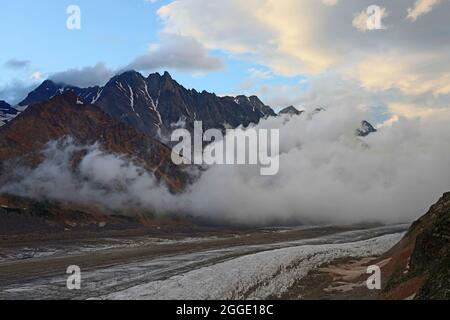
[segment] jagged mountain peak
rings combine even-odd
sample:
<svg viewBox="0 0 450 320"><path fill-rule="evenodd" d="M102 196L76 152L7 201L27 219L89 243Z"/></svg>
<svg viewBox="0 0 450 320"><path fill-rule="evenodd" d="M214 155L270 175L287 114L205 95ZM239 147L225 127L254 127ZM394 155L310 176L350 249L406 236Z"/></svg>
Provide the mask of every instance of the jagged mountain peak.
<svg viewBox="0 0 450 320"><path fill-rule="evenodd" d="M24 109L30 105L36 104L47 101L58 95L64 94L66 92L71 91L78 95L81 99L87 103L91 103L95 102L101 89L99 86L95 86L86 88L79 88L75 86L63 84L64 83L57 83L51 79L47 79L41 83L38 87L28 94L26 98L22 102L18 103L22 112Z"/></svg>
<svg viewBox="0 0 450 320"><path fill-rule="evenodd" d="M134 70L128 70L114 76L110 81L118 81L116 80L126 81L145 80L145 77L140 73Z"/></svg>
<svg viewBox="0 0 450 320"><path fill-rule="evenodd" d="M168 71L165 71L163 74L162 78L163 76L163 78L172 80L172 77Z"/></svg>
<svg viewBox="0 0 450 320"><path fill-rule="evenodd" d="M261 117L262 118L269 116L274 116L276 115L274 111L268 106L263 103L257 96L253 95L251 96L239 95L234 98L234 102L241 106L242 107L250 108L253 112L257 112Z"/></svg>
<svg viewBox="0 0 450 320"><path fill-rule="evenodd" d="M300 115L305 111L301 111L294 107L294 106L290 106L283 109L278 113L281 115L287 114L290 115Z"/></svg>
<svg viewBox="0 0 450 320"><path fill-rule="evenodd" d="M0 127L11 120L17 115L19 111L12 107L11 106L10 104L5 101L1 100L0 103Z"/></svg>
<svg viewBox="0 0 450 320"><path fill-rule="evenodd" d="M4 108L5 109L11 106L10 105L10 104L3 100L0 100L0 109Z"/></svg>
<svg viewBox="0 0 450 320"><path fill-rule="evenodd" d="M193 128L194 121L203 121L205 128L214 128L223 129L228 127L247 126L251 123L257 123L262 118L275 115L274 111L256 96L220 97L213 93L205 91L188 90L173 79L167 71L162 74L152 73L146 79L140 72L129 70L116 75L108 81L104 87L80 88L56 83L51 80L46 80L32 92L19 104L24 107L46 101L58 95L71 91L78 95L83 102L97 105L105 112L117 120L125 123L153 137L161 137L170 134L174 123L179 123L181 118L185 122L187 130Z"/></svg>
<svg viewBox="0 0 450 320"><path fill-rule="evenodd" d="M57 91L63 87L63 85L59 85L52 81L52 80L46 79L48 80L43 81L38 87L28 94L26 98L18 104L22 107L48 100L49 99L57 93Z"/></svg>
<svg viewBox="0 0 450 320"><path fill-rule="evenodd" d="M373 133L377 132L377 130L367 121L365 120L361 122L361 127L356 130L356 134L361 137L365 137Z"/></svg>

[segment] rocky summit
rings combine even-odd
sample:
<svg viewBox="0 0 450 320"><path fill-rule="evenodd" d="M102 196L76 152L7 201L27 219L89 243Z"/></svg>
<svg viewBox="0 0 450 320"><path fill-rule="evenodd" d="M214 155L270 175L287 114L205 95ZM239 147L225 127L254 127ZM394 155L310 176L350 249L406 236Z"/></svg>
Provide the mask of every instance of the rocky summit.
<svg viewBox="0 0 450 320"><path fill-rule="evenodd" d="M258 123L262 118L275 115L274 111L256 96L220 97L215 94L204 91L188 90L174 80L167 71L162 76L158 73L151 74L146 78L136 71L128 71L114 77L102 87L80 88L56 83L50 80L45 81L33 91L19 104L22 108L45 101L69 91L74 92L85 103L94 104L118 121L125 123L138 130L153 137L164 138L175 128L193 129L193 121L202 121L205 129L213 128L224 129L231 127L246 126L252 123Z"/></svg>

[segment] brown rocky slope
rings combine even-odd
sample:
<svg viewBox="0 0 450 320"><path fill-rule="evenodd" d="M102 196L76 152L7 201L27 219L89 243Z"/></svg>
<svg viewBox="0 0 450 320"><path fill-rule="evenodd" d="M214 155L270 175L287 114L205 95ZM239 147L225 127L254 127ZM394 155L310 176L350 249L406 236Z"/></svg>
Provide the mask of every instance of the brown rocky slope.
<svg viewBox="0 0 450 320"><path fill-rule="evenodd" d="M99 143L102 150L112 153L126 156L154 173L156 177L165 183L174 191L179 191L183 188L187 177L180 168L171 162L171 150L162 143L139 132L125 124L118 122L95 106L80 103L77 96L72 91L56 97L47 102L31 106L13 121L0 128L0 175L7 165L11 165L11 161L19 159L27 164L36 165L42 161L42 150L49 141L56 140L66 137L72 137L77 144L88 145Z"/></svg>
<svg viewBox="0 0 450 320"><path fill-rule="evenodd" d="M97 143L102 151L126 157L153 174L162 185L175 193L183 190L189 178L182 167L174 165L171 159L171 150L167 146L127 125L117 121L94 105L83 104L74 93L68 92L49 101L31 106L12 121L0 128L0 176L3 180L18 167L24 166L34 168L44 160L43 150L48 142L71 137L76 144L87 146ZM0 221L2 225L0 233L25 232L32 230L43 230L56 224L62 227L96 225L105 223L130 224L152 225L161 222L172 223L165 218L157 217L146 209L130 208L123 212L116 212L88 203L63 203L49 199L29 199L6 194L0 195ZM72 160L74 164L82 159L83 154L76 154Z"/></svg>
<svg viewBox="0 0 450 320"><path fill-rule="evenodd" d="M421 299L450 299L450 192L444 194L440 200L429 209L428 213L414 223L404 238L398 245L388 252L385 256L391 258L390 263L386 265L383 271L389 279L383 293L383 297L389 299L404 299L408 298Z"/></svg>

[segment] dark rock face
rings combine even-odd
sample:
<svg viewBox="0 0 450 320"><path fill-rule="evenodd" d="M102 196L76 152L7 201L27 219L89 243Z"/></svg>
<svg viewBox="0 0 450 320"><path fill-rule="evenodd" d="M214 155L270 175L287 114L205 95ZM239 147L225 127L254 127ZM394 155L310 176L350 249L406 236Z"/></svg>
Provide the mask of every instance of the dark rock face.
<svg viewBox="0 0 450 320"><path fill-rule="evenodd" d="M365 137L373 133L377 132L377 130L367 121L362 121L361 126L361 127L356 130L356 134L361 137Z"/></svg>
<svg viewBox="0 0 450 320"><path fill-rule="evenodd" d="M0 101L0 126L1 126L13 119L19 112L4 101Z"/></svg>
<svg viewBox="0 0 450 320"><path fill-rule="evenodd" d="M146 80L141 74L134 72L128 72L111 79L102 90L98 100L95 102L103 111L119 121L125 123L142 132L152 136L156 136L160 123L158 111L156 109L157 101L154 101L150 95L148 86Z"/></svg>
<svg viewBox="0 0 450 320"><path fill-rule="evenodd" d="M270 107L265 105L255 96L250 97L240 96L235 98L231 97L219 97L214 94L204 91L200 93L194 90L188 90L172 79L169 73L159 74L150 74L148 78L143 77L139 72L130 71L113 77L103 88L97 87L84 89L56 84L49 80L45 81L24 100L19 104L23 106L30 105L46 101L55 96L71 91L78 95L84 102L97 105L116 120L127 124L140 131L153 137L167 136L175 128L181 128L192 129L194 121L202 121L205 129L215 128L222 129L229 127L247 126L251 123L258 123L262 118L276 115Z"/></svg>
<svg viewBox="0 0 450 320"><path fill-rule="evenodd" d="M34 104L40 103L48 100L57 94L59 90L64 86L55 84L54 81L46 80L38 87L27 95L27 97L23 101L19 103L19 106L23 107Z"/></svg>
<svg viewBox="0 0 450 320"><path fill-rule="evenodd" d="M387 286L388 293L391 292L407 291L412 284L417 284L414 293L414 298L420 300L441 299L450 300L450 193L446 193L436 204L431 207L427 214L414 223L405 237L402 241L404 247L411 247L406 266L396 270L389 280Z"/></svg>
<svg viewBox="0 0 450 320"><path fill-rule="evenodd" d="M5 115L16 115L18 112L18 110L17 110L12 107L7 103L4 101L0 101L0 116Z"/></svg>
<svg viewBox="0 0 450 320"><path fill-rule="evenodd" d="M251 96L249 97L242 95L236 97L234 101L238 104L243 107L245 107L255 112L259 112L262 118L263 117L272 116L276 116L276 114L272 109L271 107L267 106L256 96Z"/></svg>
<svg viewBox="0 0 450 320"><path fill-rule="evenodd" d="M24 107L47 101L54 97L65 93L71 91L77 95L87 103L94 103L98 97L99 93L101 92L101 88L97 86L88 88L79 88L72 86L67 86L63 84L58 84L50 80L45 80L41 85L31 92L28 95L23 101L19 103L19 107Z"/></svg>
<svg viewBox="0 0 450 320"><path fill-rule="evenodd" d="M214 94L204 91L200 93L194 90L188 90L176 82L167 72L162 77L159 73L152 74L147 78L136 72L130 71L113 78L104 88L96 104L103 110L118 120L127 123L141 131L152 136L168 135L174 128L182 127L189 130L193 128L194 121L202 121L205 130L212 128L224 129L228 126L235 128L241 125L247 126L251 123L257 123L262 118L274 114L272 109L266 106L256 97L245 98L219 97Z"/></svg>
<svg viewBox="0 0 450 320"><path fill-rule="evenodd" d="M446 193L437 204L431 207L425 218L416 223L415 228L423 228L422 232L417 236L415 248L411 256L410 267L412 273L425 273L429 277L415 299L450 299L450 193Z"/></svg>
<svg viewBox="0 0 450 320"><path fill-rule="evenodd" d="M182 189L186 181L186 177L181 168L173 164L171 160L171 150L163 144L127 125L117 121L105 113L96 106L80 102L80 98L71 91L43 103L34 105L28 108L12 121L0 128L0 176L3 171L1 167L5 165L8 159L17 164L17 159L21 159L27 165L35 166L43 160L41 152L44 147L49 141L61 139L65 137L72 137L76 143L83 145L90 145L97 143L107 152L127 156L149 171L153 172L157 178L165 182L171 190L178 191Z"/></svg>
<svg viewBox="0 0 450 320"><path fill-rule="evenodd" d="M279 112L279 115L285 115L283 114L294 115L300 115L305 111L300 111L293 106L288 106L290 107L285 108Z"/></svg>

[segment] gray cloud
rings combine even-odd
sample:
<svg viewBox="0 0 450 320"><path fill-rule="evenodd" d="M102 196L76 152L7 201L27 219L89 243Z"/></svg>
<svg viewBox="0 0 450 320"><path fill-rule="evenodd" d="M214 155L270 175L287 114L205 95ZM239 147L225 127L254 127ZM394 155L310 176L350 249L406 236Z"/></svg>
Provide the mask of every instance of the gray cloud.
<svg viewBox="0 0 450 320"><path fill-rule="evenodd" d="M13 59L6 61L4 65L6 68L13 69L24 69L29 67L31 63L30 62L29 60L24 60Z"/></svg>
<svg viewBox="0 0 450 320"><path fill-rule="evenodd" d="M130 69L153 71L161 69L175 69L180 71L195 72L205 72L219 70L224 67L223 59L209 55L208 50L199 42L193 38L175 35L165 34L159 44L152 45L147 53L138 57L131 62L128 67Z"/></svg>
<svg viewBox="0 0 450 320"><path fill-rule="evenodd" d="M25 98L30 91L34 90L38 86L35 84L27 84L19 80L15 80L10 83L0 88L0 100L4 100L13 105L17 104Z"/></svg>
<svg viewBox="0 0 450 320"><path fill-rule="evenodd" d="M89 66L79 69L72 69L52 74L49 78L56 82L81 87L86 87L99 85L103 85L112 77L116 74L126 70L133 69L145 71L156 71L162 69L174 69L179 71L192 72L207 72L222 69L224 66L223 59L209 55L207 50L198 42L191 38L172 35L163 35L160 43L150 46L149 52L136 58L126 67L115 70L108 68L102 61L93 66Z"/></svg>
<svg viewBox="0 0 450 320"><path fill-rule="evenodd" d="M113 209L120 209L141 206L155 210L169 206L164 202L170 197L167 189L159 185L154 177L145 170L135 165L124 157L103 153L97 145L85 146L76 145L71 137L49 142L43 151L45 159L39 166L34 169L24 167L18 168L11 174L0 178L1 184L0 193L10 193L37 199L53 199L78 203L87 203L96 204ZM73 168L72 160L75 154L82 151L87 155L82 159L77 168Z"/></svg>
<svg viewBox="0 0 450 320"><path fill-rule="evenodd" d="M81 87L87 87L99 85L104 85L114 74L114 70L109 69L104 63L100 62L95 65L86 67L79 69L72 69L52 74L50 77L50 79L56 82Z"/></svg>

